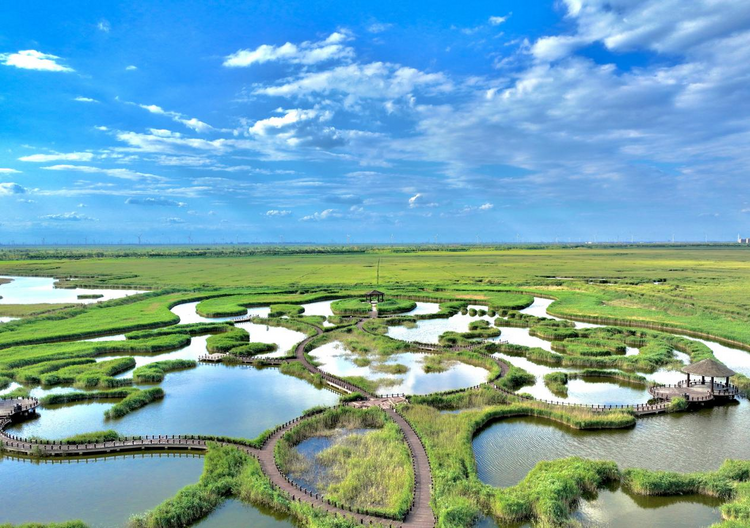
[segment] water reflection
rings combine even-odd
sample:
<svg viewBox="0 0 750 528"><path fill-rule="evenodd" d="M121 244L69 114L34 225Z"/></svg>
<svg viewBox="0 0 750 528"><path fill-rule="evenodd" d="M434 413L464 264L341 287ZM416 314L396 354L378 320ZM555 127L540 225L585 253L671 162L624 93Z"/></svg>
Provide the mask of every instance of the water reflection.
<svg viewBox="0 0 750 528"><path fill-rule="evenodd" d="M132 514L148 510L174 495L179 489L198 480L203 468L203 457L192 455L141 454L91 459L75 459L34 461L0 457L0 482L5 483L0 494L0 523L45 522L61 522L79 518L93 528L124 526Z"/></svg>
<svg viewBox="0 0 750 528"><path fill-rule="evenodd" d="M473 441L479 476L482 481L495 486L510 486L516 484L541 460L552 460L575 455L593 459L614 460L622 467L641 467L656 470L666 470L683 472L716 470L726 458L750 459L750 444L746 440L746 432L750 426L750 405L744 400L738 403L712 408L708 408L692 413L646 417L640 418L636 427L622 430L604 430L590 431L574 430L550 421L534 418L513 418L496 422L480 432Z"/></svg>
<svg viewBox="0 0 750 528"><path fill-rule="evenodd" d="M417 394L424 394L473 386L485 382L489 374L487 370L460 362L455 362L444 372L425 373L423 369L426 355L410 353L390 355L384 363L388 365L400 364L406 366L409 370L404 374L387 374L378 372L373 369L374 363L367 366L358 366L353 362L358 356L346 350L343 344L337 341L323 345L315 349L310 353L320 362L320 369L335 375L344 377L355 376L361 376L371 380L386 378L397 380L395 384L381 387L377 393L384 394L394 393Z"/></svg>
<svg viewBox="0 0 750 528"><path fill-rule="evenodd" d="M0 304L28 304L51 303L94 303L119 298L145 292L141 291L120 289L93 289L79 288L71 289L54 287L55 279L44 277L27 277L3 276L2 279L11 279L10 283L0 284ZM93 299L79 299L78 295L102 295L102 297Z"/></svg>
<svg viewBox="0 0 750 528"><path fill-rule="evenodd" d="M16 434L57 439L80 433L108 429L114 429L124 435L161 434L211 434L253 438L266 429L300 415L305 409L318 405L331 405L337 402L339 396L329 391L315 388L307 382L281 374L276 368L261 369L200 364L197 368L168 374L161 386L166 391L166 397L118 420L105 420L103 414L113 403L96 402L84 404L55 406L42 409L38 418L14 425L11 430Z"/></svg>
<svg viewBox="0 0 750 528"><path fill-rule="evenodd" d="M261 508L236 500L226 500L226 501L207 517L192 527L199 528L237 528L241 527L262 528L286 528L300 526L289 518L266 508Z"/></svg>

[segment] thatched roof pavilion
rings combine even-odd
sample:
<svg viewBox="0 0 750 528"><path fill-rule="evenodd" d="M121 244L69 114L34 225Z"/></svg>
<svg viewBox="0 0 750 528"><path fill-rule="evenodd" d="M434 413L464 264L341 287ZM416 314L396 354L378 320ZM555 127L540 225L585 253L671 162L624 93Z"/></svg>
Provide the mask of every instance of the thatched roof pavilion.
<svg viewBox="0 0 750 528"><path fill-rule="evenodd" d="M711 378L710 391L713 394L715 386L714 378L725 378L726 382L724 388L730 387L730 377L736 374L736 372L712 358L708 358L682 368L682 372L687 373L687 387L691 386L691 375L702 377L700 383L696 381L692 382L692 385L706 385L706 378Z"/></svg>
<svg viewBox="0 0 750 528"><path fill-rule="evenodd" d="M373 290L365 294L365 299L369 302L373 302L373 300L377 302L382 302L384 299L385 294L382 292L377 290Z"/></svg>

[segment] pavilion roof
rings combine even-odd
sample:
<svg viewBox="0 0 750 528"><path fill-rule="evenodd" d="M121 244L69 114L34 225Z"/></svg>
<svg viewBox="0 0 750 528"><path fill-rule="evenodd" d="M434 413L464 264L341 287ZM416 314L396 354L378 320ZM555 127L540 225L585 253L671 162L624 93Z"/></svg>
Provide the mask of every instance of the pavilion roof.
<svg viewBox="0 0 750 528"><path fill-rule="evenodd" d="M708 358L682 368L682 372L700 376L713 377L729 377L734 375L737 373L723 364L711 358Z"/></svg>
<svg viewBox="0 0 750 528"><path fill-rule="evenodd" d="M373 290L369 292L364 295L386 295L382 292L377 290Z"/></svg>

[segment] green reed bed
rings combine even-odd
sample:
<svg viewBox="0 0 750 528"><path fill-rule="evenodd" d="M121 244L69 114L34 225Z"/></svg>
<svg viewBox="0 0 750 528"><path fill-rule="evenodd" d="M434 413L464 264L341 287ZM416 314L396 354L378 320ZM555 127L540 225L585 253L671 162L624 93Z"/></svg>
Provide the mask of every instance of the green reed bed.
<svg viewBox="0 0 750 528"><path fill-rule="evenodd" d="M71 392L65 393L47 395L40 400L40 403L45 406L83 402L101 399L123 399L135 392L138 392L139 389L131 387L126 388L102 391Z"/></svg>
<svg viewBox="0 0 750 528"><path fill-rule="evenodd" d="M101 385L107 385L111 386L112 382L107 381L107 379L133 368L136 363L134 358L128 356L94 363L68 366L43 375L41 377L41 383L46 386L61 384L73 384L79 388L95 388Z"/></svg>
<svg viewBox="0 0 750 528"><path fill-rule="evenodd" d="M331 305L332 312L337 315L348 315L365 316L369 315L373 308L371 303L359 298L352 298L335 301ZM408 312L416 308L416 302L406 299L395 299L391 298L377 304L377 310L379 315L387 315Z"/></svg>
<svg viewBox="0 0 750 528"><path fill-rule="evenodd" d="M167 335L148 339L117 341L103 341L93 342L85 341L19 346L0 350L0 370L14 370L47 362L97 357L111 355L140 354L154 354L182 348L190 343L190 337L183 335Z"/></svg>
<svg viewBox="0 0 750 528"><path fill-rule="evenodd" d="M157 329L136 331L127 333L125 337L128 339L146 339L156 337L178 334L188 335L192 337L201 335L225 332L233 329L233 324L228 322L219 322L215 323L194 323L175 325Z"/></svg>
<svg viewBox="0 0 750 528"><path fill-rule="evenodd" d="M46 343L63 340L82 339L108 334L120 333L169 325L178 322L178 317L169 310L173 306L199 296L195 294L167 292L158 292L136 295L114 300L72 308L0 325L0 349L12 346Z"/></svg>
<svg viewBox="0 0 750 528"><path fill-rule="evenodd" d="M105 418L110 419L115 419L120 418L153 402L162 399L165 394L163 390L157 387L132 393L111 408L105 411Z"/></svg>
<svg viewBox="0 0 750 528"><path fill-rule="evenodd" d="M570 510L580 497L618 479L619 474L615 463L591 461L575 458L540 463L518 485L503 489L494 488L479 481L472 446L474 433L493 421L514 416L538 416L561 422L575 428L591 429L604 428L619 428L632 426L635 420L631 415L622 412L596 413L587 410L514 401L505 394L505 403L499 403L489 387L474 391L468 391L460 395L430 396L412 399L414 403L400 407L399 412L410 422L422 439L430 459L434 482L433 508L437 516L439 528L456 528L470 526L482 515L492 515L500 524L530 521L542 526L560 526L567 522ZM466 410L457 414L440 413L445 408Z"/></svg>
<svg viewBox="0 0 750 528"><path fill-rule="evenodd" d="M641 495L673 496L699 494L718 498L727 501L720 509L725 522L714 525L726 528L737 526L747 526L750 522L750 461L726 460L717 471L682 474L673 472L647 470L643 469L627 469L623 471L623 485L632 492Z"/></svg>
<svg viewBox="0 0 750 528"><path fill-rule="evenodd" d="M309 464L296 450L295 446L313 436L330 435L340 429L375 429L360 435L345 436L317 455L315 463L325 470L325 478L318 480L318 487L328 499L339 506L351 508L394 519L401 519L408 510L411 500L414 478L409 450L397 425L389 420L382 410L375 408L360 410L347 407L339 407L307 419L286 433L277 444L275 455L283 472L295 474L301 474Z"/></svg>
<svg viewBox="0 0 750 528"><path fill-rule="evenodd" d="M268 316L270 318L280 317L284 316L293 317L300 315L304 312L304 307L294 304L271 304L270 307L270 312Z"/></svg>
<svg viewBox="0 0 750 528"><path fill-rule="evenodd" d="M133 375L133 383L159 383L163 380L168 372L173 372L197 367L197 361L193 360L177 359L172 360L165 360L152 363L142 366L134 370Z"/></svg>

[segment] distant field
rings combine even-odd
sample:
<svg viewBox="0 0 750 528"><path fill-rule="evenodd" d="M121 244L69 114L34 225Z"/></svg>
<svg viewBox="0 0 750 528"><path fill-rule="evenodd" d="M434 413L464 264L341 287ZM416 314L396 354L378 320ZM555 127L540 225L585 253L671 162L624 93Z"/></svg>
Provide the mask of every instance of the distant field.
<svg viewBox="0 0 750 528"><path fill-rule="evenodd" d="M551 310L562 315L590 316L647 321L700 331L750 344L750 297L750 249L743 247L646 247L511 248L484 249L466 248L415 250L374 248L363 250L320 248L278 248L278 254L268 254L274 249L264 248L261 255L249 250L220 248L193 251L182 248L161 248L157 250L117 250L115 257L111 250L66 250L65 258L56 258L53 251L19 253L20 258L0 260L0 274L74 276L82 278L76 284L91 286L147 287L153 289L172 288L181 290L214 289L257 291L289 290L318 291L327 289L340 292L376 287L393 291L418 291L468 290L475 299L492 290L521 290L544 294L560 299ZM463 293L452 293L460 299Z"/></svg>

